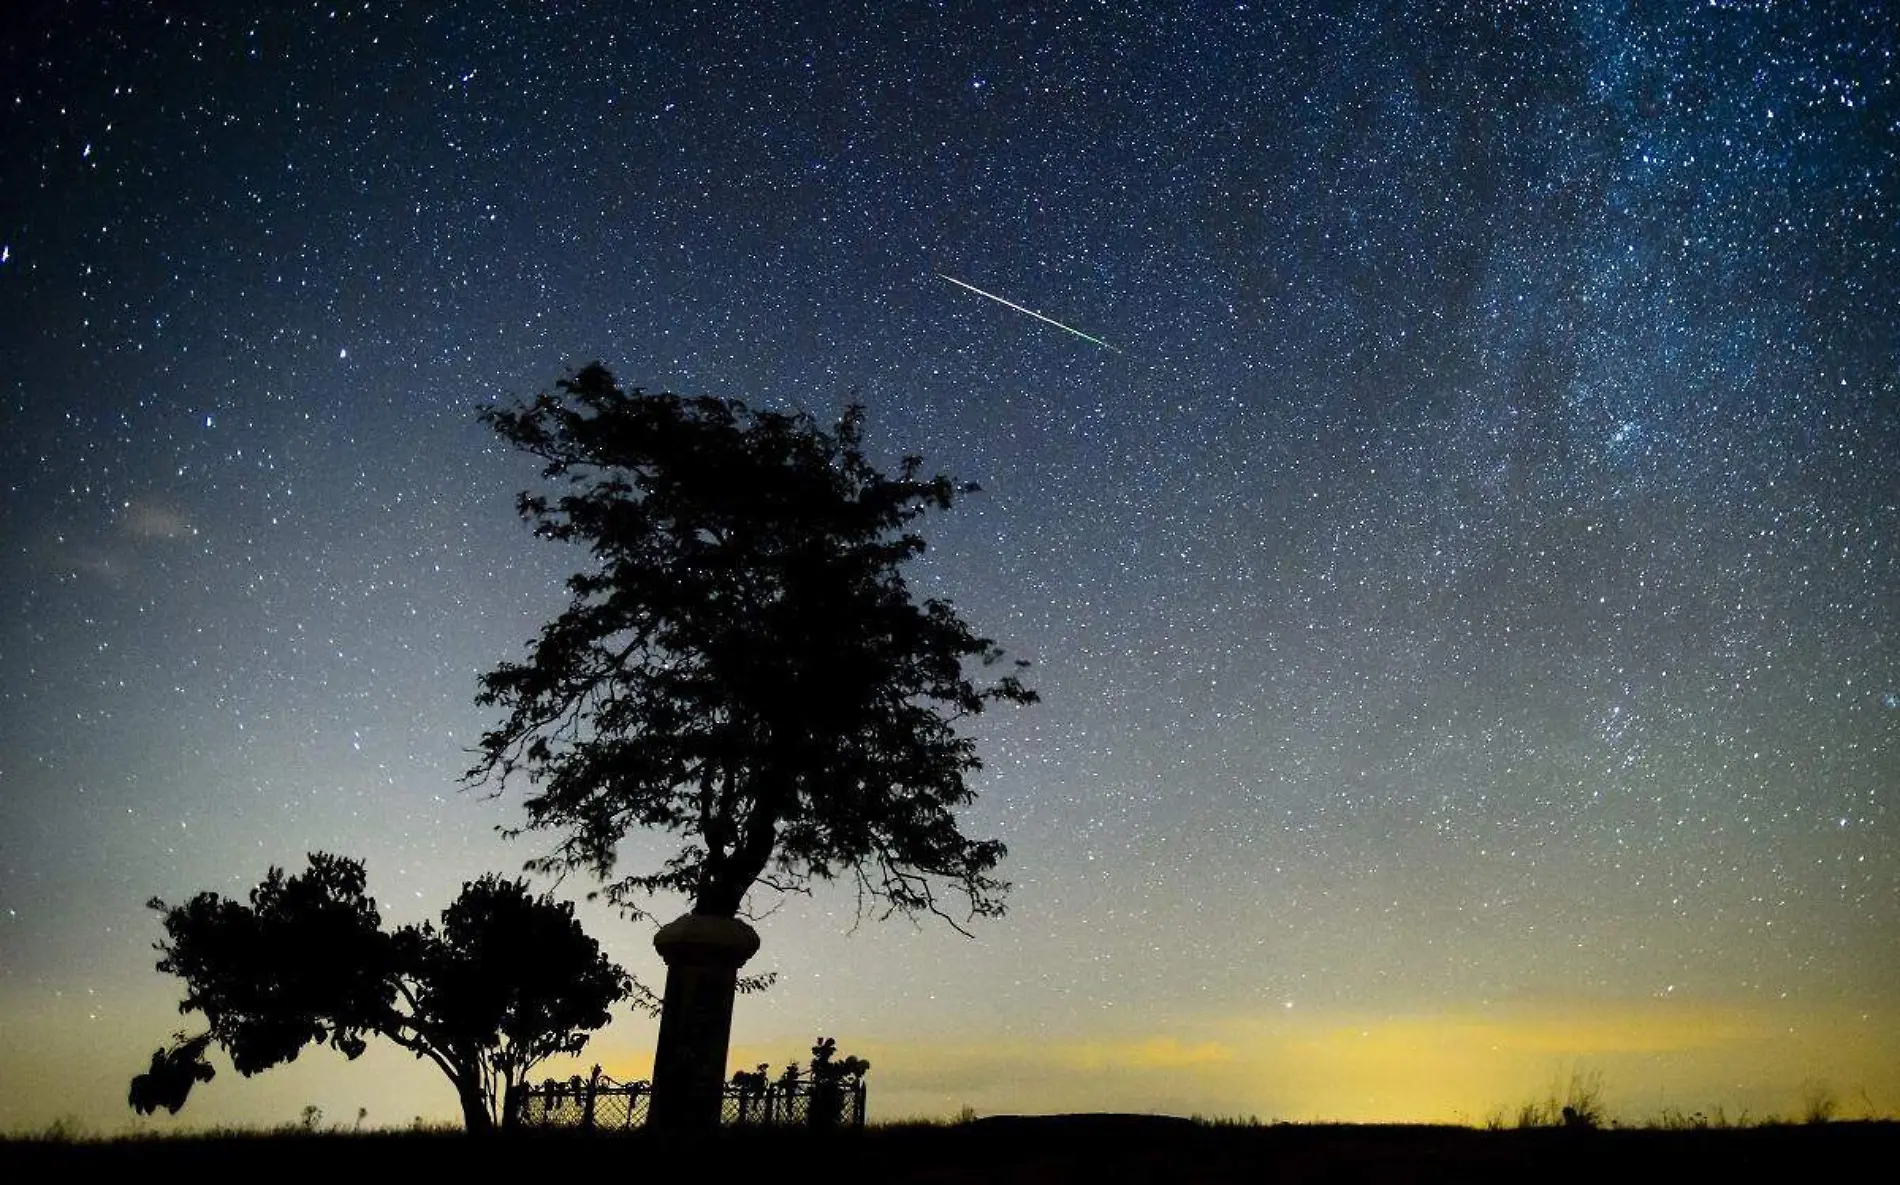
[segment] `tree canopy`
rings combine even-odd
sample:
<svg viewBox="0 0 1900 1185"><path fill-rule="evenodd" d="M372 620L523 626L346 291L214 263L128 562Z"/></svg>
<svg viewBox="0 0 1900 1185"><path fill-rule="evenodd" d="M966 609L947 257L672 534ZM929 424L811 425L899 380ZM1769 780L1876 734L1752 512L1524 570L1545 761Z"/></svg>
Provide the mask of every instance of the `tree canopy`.
<svg viewBox="0 0 1900 1185"><path fill-rule="evenodd" d="M246 1076L295 1059L307 1044L328 1044L354 1059L365 1050L368 1036L381 1036L435 1064L453 1083L471 1131L513 1124L515 1093L526 1083L528 1071L551 1055L577 1053L630 989L629 979L582 930L569 903L530 894L525 884L489 874L466 884L440 921L385 932L360 861L314 852L304 873L290 876L275 866L243 903L207 891L176 907L153 898L166 932L157 969L183 978L187 989L179 1011L203 1013L208 1030L154 1056L151 1069L135 1081L130 1102L145 1113L160 1105L177 1112L194 1082L212 1077L200 1055L214 1041Z"/></svg>
<svg viewBox="0 0 1900 1185"><path fill-rule="evenodd" d="M863 452L863 409L855 406L829 431L805 414L755 410L738 401L621 390L611 372L595 363L526 404L485 410L482 419L506 440L541 460L555 494L522 493L517 507L539 537L585 545L593 564L569 579L570 605L531 642L525 662L505 662L482 676L478 704L504 708L505 720L483 736L470 783L503 782L519 771L530 782L527 829L558 833L557 846L534 867L600 876L610 900L632 910L657 891L686 894L697 913L733 916L755 884L792 892L840 877L856 883L861 909L938 914L944 889L961 894L971 917L1001 913L1007 885L993 876L1005 845L963 835L953 812L975 798L965 779L981 762L958 725L997 701L1034 702L1017 665L983 683L971 676L1003 656L944 600L912 597L901 567L926 549L916 520L976 488L924 473L921 457L905 457L893 475L880 471ZM681 842L665 863L614 878L618 845L636 827L673 833Z"/></svg>

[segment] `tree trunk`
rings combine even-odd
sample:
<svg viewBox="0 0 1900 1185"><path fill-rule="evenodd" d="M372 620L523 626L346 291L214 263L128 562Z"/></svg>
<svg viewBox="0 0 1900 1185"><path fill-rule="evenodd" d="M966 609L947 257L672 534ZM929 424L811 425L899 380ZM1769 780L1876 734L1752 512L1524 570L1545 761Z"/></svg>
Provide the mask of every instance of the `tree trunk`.
<svg viewBox="0 0 1900 1185"><path fill-rule="evenodd" d="M513 1132L522 1128L522 1115L525 1104L527 1083L514 1081L511 1076L504 1087L501 1130L505 1132Z"/></svg>
<svg viewBox="0 0 1900 1185"><path fill-rule="evenodd" d="M660 929L653 942L668 968L656 1051L649 1125L662 1130L709 1130L719 1125L738 968L756 952L760 941L755 931L736 917L686 914Z"/></svg>
<svg viewBox="0 0 1900 1185"><path fill-rule="evenodd" d="M467 1133L478 1136L492 1134L494 1126L486 1095L477 1080L472 1081L458 1076L455 1083Z"/></svg>

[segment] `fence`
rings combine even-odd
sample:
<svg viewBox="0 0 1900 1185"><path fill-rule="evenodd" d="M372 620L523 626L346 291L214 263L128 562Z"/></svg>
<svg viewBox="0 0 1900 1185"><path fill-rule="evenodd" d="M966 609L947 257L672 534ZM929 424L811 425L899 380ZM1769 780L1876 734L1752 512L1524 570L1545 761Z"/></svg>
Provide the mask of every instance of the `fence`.
<svg viewBox="0 0 1900 1185"><path fill-rule="evenodd" d="M534 1128L575 1128L587 1130L622 1130L644 1125L650 1101L650 1085L646 1082L621 1083L604 1076L597 1066L587 1080L575 1075L566 1082L550 1079L539 1085L526 1088L522 1102L521 1120L524 1126Z"/></svg>
<svg viewBox="0 0 1900 1185"><path fill-rule="evenodd" d="M866 1092L863 1078L853 1078L832 1086L818 1085L809 1080L770 1083L766 1085L729 1083L724 1086L721 1121L727 1126L774 1126L863 1127L866 1110ZM574 1077L564 1082L552 1080L526 1088L522 1102L522 1123L529 1128L567 1128L608 1131L642 1127L646 1122L651 1100L651 1085L645 1081L622 1083L604 1075L597 1066L589 1078Z"/></svg>

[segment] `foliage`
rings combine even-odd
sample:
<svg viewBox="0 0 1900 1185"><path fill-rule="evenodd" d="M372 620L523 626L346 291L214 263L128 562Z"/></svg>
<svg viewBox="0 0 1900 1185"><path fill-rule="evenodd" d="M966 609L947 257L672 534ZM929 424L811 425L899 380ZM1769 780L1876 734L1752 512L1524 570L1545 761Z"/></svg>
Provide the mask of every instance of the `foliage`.
<svg viewBox="0 0 1900 1185"><path fill-rule="evenodd" d="M473 1067L487 1101L508 1100L526 1084L528 1071L551 1056L579 1054L594 1031L610 1022L610 1008L628 994L629 979L582 930L569 903L530 896L524 884L489 874L465 886L461 895L443 912L441 926L408 927L397 933L406 974L400 984L414 1018L424 1018L427 1025L410 1024L420 1043L446 1051L480 1050Z"/></svg>
<svg viewBox="0 0 1900 1185"><path fill-rule="evenodd" d="M612 876L619 842L635 827L674 833L681 844L661 866L609 881L607 898L632 911L653 892L682 892L700 913L733 916L755 884L790 892L842 876L856 883L861 910L937 914L945 885L962 895L971 916L998 915L1007 886L991 875L1005 851L1001 842L965 838L952 814L975 797L964 780L981 762L957 725L997 701L1034 702L1016 673L979 687L965 668L1002 658L993 641L975 634L945 600L915 601L899 569L926 549L915 520L976 487L922 474L922 458L906 457L894 476L879 471L863 453L861 407L827 432L806 415L756 411L736 401L625 391L596 363L526 404L482 414L501 437L544 462L544 477L563 486L559 498L524 492L517 505L539 537L586 545L594 566L569 578L570 606L532 641L526 662L504 663L482 676L479 704L504 708L507 719L483 736L470 783L529 779L528 828L563 836L536 868Z"/></svg>
<svg viewBox="0 0 1900 1185"><path fill-rule="evenodd" d="M664 1001L662 996L654 991L636 977L630 977L627 1003L656 1020L662 1015ZM777 982L778 973L774 971L752 975L738 976L735 981L734 990L737 995L751 995L765 992Z"/></svg>
<svg viewBox="0 0 1900 1185"><path fill-rule="evenodd" d="M846 1093L860 1083L870 1067L869 1062L852 1055L836 1061L836 1041L829 1037L821 1037L812 1048L811 1074L813 1086L811 1122L813 1127L828 1128L837 1126L841 1120Z"/></svg>
<svg viewBox="0 0 1900 1185"><path fill-rule="evenodd" d="M828 1128L837 1126L842 1120L845 1100L862 1082L871 1066L867 1060L852 1055L838 1059L835 1039L821 1036L811 1049L812 1057L808 1070L811 1100L808 1122L815 1127ZM753 1071L735 1071L730 1083L748 1097L762 1097L772 1088L789 1095L796 1094L807 1079L807 1070L796 1061L788 1062L775 1083L769 1078L770 1065L762 1062Z"/></svg>
<svg viewBox="0 0 1900 1185"><path fill-rule="evenodd" d="M151 1071L134 1081L132 1102L179 1109L193 1082L212 1076L200 1056L215 1041L246 1076L295 1059L306 1045L328 1043L353 1059L364 1050L367 1036L381 1036L435 1064L454 1083L470 1130L512 1125L514 1101L531 1068L553 1054L578 1052L630 989L629 979L578 926L571 904L531 895L525 884L490 874L467 884L440 920L385 933L359 861L315 852L305 873L293 877L274 867L245 904L206 891L176 908L154 898L167 935L158 969L184 979L187 991L179 1011L203 1013L207 1032L154 1059Z"/></svg>
<svg viewBox="0 0 1900 1185"><path fill-rule="evenodd" d="M306 873L291 877L275 866L249 896L249 905L206 891L175 908L155 898L148 906L160 912L169 941L160 945L159 971L180 977L188 987L179 1011L204 1013L209 1035L231 1058L235 1069L247 1076L294 1059L306 1045L326 1042L353 1060L367 1047L365 1039L391 1012L396 992L396 951L366 890L362 863L325 853L313 853Z"/></svg>
<svg viewBox="0 0 1900 1185"><path fill-rule="evenodd" d="M162 1106L175 1115L185 1103L193 1086L198 1082L210 1081L215 1075L215 1069L202 1057L212 1037L207 1033L189 1038L180 1033L170 1049L161 1048L154 1053L148 1071L133 1078L128 1095L128 1103L139 1115L150 1115Z"/></svg>

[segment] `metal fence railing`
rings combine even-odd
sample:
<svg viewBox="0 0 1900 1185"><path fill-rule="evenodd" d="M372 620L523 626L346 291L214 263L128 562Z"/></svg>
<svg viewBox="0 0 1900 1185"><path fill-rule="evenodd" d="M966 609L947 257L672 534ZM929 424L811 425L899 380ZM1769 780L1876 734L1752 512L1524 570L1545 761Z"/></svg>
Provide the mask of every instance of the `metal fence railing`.
<svg viewBox="0 0 1900 1185"><path fill-rule="evenodd" d="M572 1128L592 1130L622 1130L644 1125L651 1098L650 1085L644 1081L621 1083L603 1075L597 1067L586 1080L577 1075L565 1081L551 1079L525 1090L522 1105L521 1120L524 1126L539 1128Z"/></svg>
<svg viewBox="0 0 1900 1185"><path fill-rule="evenodd" d="M818 1084L808 1080L763 1085L729 1083L724 1086L721 1121L728 1126L781 1126L862 1127L865 1121L866 1091L862 1077L831 1085ZM591 1077L550 1080L524 1090L521 1115L523 1125L532 1128L566 1128L609 1131L643 1127L647 1121L652 1091L648 1081L623 1083L606 1076L596 1067Z"/></svg>

